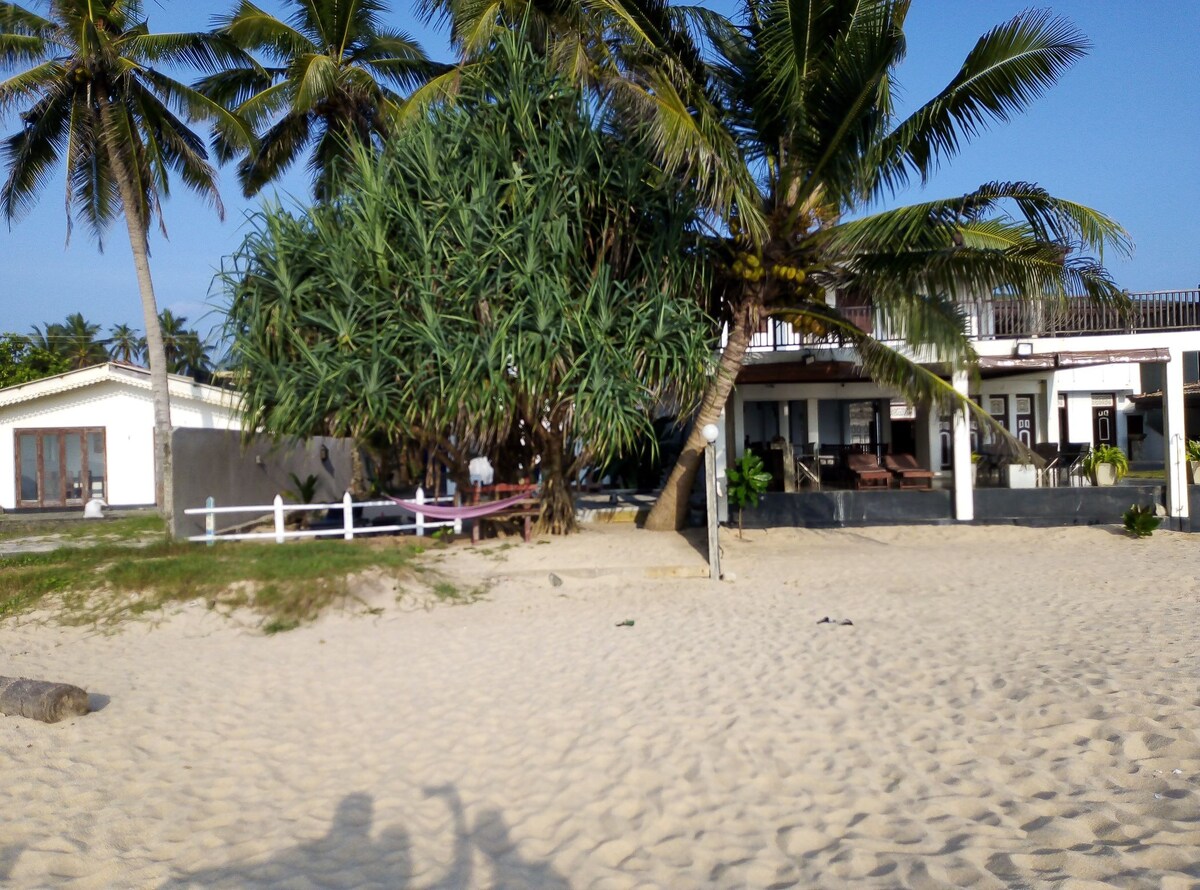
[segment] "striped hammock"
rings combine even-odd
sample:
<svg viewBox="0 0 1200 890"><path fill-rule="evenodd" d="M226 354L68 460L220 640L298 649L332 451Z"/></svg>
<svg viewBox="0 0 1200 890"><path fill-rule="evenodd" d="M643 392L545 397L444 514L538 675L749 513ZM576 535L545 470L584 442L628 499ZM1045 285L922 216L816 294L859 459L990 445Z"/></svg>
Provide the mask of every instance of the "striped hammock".
<svg viewBox="0 0 1200 890"><path fill-rule="evenodd" d="M533 493L525 493L482 504L456 507L404 500L387 495L384 496L406 510L415 514L420 514L435 519L443 519L447 520L480 518L502 511L528 499Z"/></svg>

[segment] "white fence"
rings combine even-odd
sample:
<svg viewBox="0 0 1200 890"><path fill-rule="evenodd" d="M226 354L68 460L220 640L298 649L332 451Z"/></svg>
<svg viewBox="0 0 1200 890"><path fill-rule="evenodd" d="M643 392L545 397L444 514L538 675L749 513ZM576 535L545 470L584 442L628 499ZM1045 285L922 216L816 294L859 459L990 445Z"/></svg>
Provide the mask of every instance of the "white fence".
<svg viewBox="0 0 1200 890"><path fill-rule="evenodd" d="M355 503L347 491L340 503L314 504L285 504L278 494L271 505L216 507L212 497L207 498L206 507L185 509L185 515L205 515L205 535L189 536L188 541L214 543L218 540L274 540L279 543L292 539L340 536L349 541L356 536L394 532L411 531L421 537L430 529L451 528L456 535L462 532L462 520L429 521L419 512L412 511L392 500L375 500ZM217 533L215 529L216 514L273 514L274 531L261 532ZM340 510L342 515L342 527L287 530L285 526L285 514L323 510ZM414 513L415 521L411 523L383 525L354 525L353 510L366 507L386 507ZM414 504L452 504L454 499L453 495L426 499L423 489L418 488L413 500Z"/></svg>

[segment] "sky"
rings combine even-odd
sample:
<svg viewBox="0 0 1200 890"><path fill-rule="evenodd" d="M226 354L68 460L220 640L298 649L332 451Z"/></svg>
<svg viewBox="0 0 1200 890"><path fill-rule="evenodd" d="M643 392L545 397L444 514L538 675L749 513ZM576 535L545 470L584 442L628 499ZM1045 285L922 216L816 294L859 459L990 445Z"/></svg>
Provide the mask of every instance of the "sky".
<svg viewBox="0 0 1200 890"><path fill-rule="evenodd" d="M921 190L915 188L896 197L895 204L961 194L988 180L1032 180L1056 195L1078 201L1112 216L1129 231L1136 246L1133 258L1104 257L1119 286L1134 291L1200 288L1200 67L1196 63L1196 39L1200 32L1200 2L1185 0L1048 0L1039 4L1072 21L1090 40L1094 48L1024 115L1009 124L996 125L970 143ZM62 177L47 186L35 211L0 233L0 331L28 332L33 325L59 321L77 310L106 329L119 322L141 329L140 303L125 228L120 222L108 231L103 254L80 225L67 246ZM220 324L222 295L213 285L214 273L245 237L247 217L261 207L263 198L243 200L231 167L220 170L225 220L178 184L163 207L169 237L151 232L151 266L160 307L186 317L204 334ZM916 108L949 80L981 34L1032 5L1028 0L914 0L907 24L908 55L898 74L901 108ZM233 0L145 0L152 31L204 30L214 14L230 10ZM422 23L406 0L395 0L389 23L415 36L435 59L451 60L444 33ZM284 204L307 199L309 185L301 165L278 185ZM19 122L12 116L0 119L0 134L11 135ZM733 0L707 0L716 9L731 14ZM285 7L276 0L259 3L277 14Z"/></svg>

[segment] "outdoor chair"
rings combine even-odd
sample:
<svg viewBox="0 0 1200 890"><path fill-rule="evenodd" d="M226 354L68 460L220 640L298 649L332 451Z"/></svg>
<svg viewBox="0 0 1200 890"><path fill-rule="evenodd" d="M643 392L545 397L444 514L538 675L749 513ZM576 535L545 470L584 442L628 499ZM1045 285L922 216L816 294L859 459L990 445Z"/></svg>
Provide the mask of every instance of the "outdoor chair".
<svg viewBox="0 0 1200 890"><path fill-rule="evenodd" d="M1038 487L1057 486L1060 466L1059 462L1060 452L1058 443L1046 442L1048 443L1036 443L1033 447L1033 452L1045 462L1037 471L1037 483Z"/></svg>
<svg viewBox="0 0 1200 890"><path fill-rule="evenodd" d="M854 480L854 487L859 490L869 488L889 488L892 474L886 469L880 466L874 454L866 453L851 453L846 455L846 465Z"/></svg>
<svg viewBox="0 0 1200 890"><path fill-rule="evenodd" d="M920 466L912 454L897 454L884 456L884 467L896 477L900 489L932 489L933 472Z"/></svg>
<svg viewBox="0 0 1200 890"><path fill-rule="evenodd" d="M1060 472L1065 472L1068 485L1083 484L1084 477L1082 466L1084 459L1091 448L1090 443L1065 443L1060 449L1058 457L1058 468Z"/></svg>

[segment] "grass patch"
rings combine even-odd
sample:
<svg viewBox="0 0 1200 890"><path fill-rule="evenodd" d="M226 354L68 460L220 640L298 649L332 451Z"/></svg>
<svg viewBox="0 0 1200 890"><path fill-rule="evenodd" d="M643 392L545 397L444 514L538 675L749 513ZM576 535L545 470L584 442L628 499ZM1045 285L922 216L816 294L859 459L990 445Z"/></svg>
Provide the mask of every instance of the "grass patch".
<svg viewBox="0 0 1200 890"><path fill-rule="evenodd" d="M92 546L70 546L47 552L18 554L0 561L4 583L0 593L0 619L40 606L57 607L64 623L106 623L159 610L167 604L202 599L212 608L249 608L263 616L263 631L276 634L311 620L333 604L347 601L349 577L371 570L399 575L422 549L418 544L391 538L386 541L309 541L291 544L229 542L210 548L182 542L161 541L142 546L104 543Z"/></svg>
<svg viewBox="0 0 1200 890"><path fill-rule="evenodd" d="M36 519L9 517L0 518L0 542L33 537L56 537L79 545L126 542L161 537L165 539L166 531L162 518L153 512L148 511L144 514L99 520L84 520L78 517L66 518Z"/></svg>

